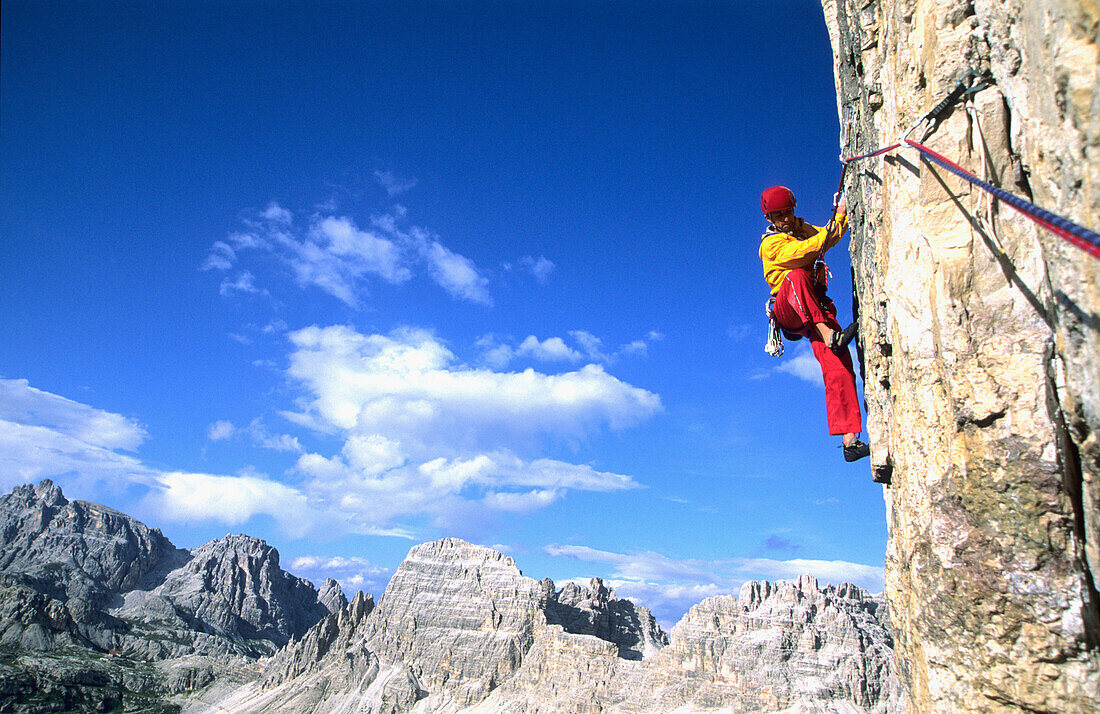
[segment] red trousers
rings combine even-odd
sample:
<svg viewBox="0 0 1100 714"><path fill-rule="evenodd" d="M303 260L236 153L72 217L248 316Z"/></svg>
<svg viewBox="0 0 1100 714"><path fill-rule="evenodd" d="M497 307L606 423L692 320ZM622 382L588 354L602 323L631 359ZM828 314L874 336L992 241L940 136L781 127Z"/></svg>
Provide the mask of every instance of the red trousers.
<svg viewBox="0 0 1100 714"><path fill-rule="evenodd" d="M825 288L816 286L809 271L804 269L794 269L786 276L777 293L773 310L777 322L786 331L802 335L810 340L814 355L821 366L825 389L827 420L830 434L836 435L862 432L862 425L852 361L847 346L838 354L826 346L815 327L815 323L824 323L836 332L843 329L836 319L836 306L825 294Z"/></svg>

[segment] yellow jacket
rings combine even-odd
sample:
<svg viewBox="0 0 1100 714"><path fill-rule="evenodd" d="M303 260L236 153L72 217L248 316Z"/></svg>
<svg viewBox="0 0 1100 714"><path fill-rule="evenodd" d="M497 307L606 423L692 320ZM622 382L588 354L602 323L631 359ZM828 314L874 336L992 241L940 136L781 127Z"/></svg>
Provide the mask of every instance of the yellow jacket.
<svg viewBox="0 0 1100 714"><path fill-rule="evenodd" d="M812 226L815 231L814 235L803 240L785 233L769 232L763 235L759 250L759 254L763 264L764 276L774 296L777 292L784 279L791 270L799 268L812 269L817 258L839 242L847 227L847 215L841 215L836 218L835 226L820 227Z"/></svg>

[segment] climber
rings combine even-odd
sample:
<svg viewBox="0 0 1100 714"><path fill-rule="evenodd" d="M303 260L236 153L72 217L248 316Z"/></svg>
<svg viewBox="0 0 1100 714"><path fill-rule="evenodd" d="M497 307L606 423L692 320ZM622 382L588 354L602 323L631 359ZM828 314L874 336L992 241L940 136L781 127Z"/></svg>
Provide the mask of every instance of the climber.
<svg viewBox="0 0 1100 714"><path fill-rule="evenodd" d="M796 202L791 189L774 185L761 194L761 207L770 225L763 237L759 250L765 277L774 298L773 317L791 339L807 337L822 371L825 388L827 420L830 434L843 436L844 459L850 462L869 456L869 446L858 439L862 423L852 362L848 347L857 332L856 322L843 329L836 318L837 312L833 302L826 294L828 271L821 258L825 251L837 244L847 228L847 198L841 197L831 221L824 227L814 227L795 215Z"/></svg>

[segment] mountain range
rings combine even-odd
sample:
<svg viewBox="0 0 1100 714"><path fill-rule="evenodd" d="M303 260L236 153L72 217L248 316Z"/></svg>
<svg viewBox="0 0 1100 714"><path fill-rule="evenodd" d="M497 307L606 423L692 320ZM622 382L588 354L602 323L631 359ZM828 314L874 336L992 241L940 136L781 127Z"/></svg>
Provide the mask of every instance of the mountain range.
<svg viewBox="0 0 1100 714"><path fill-rule="evenodd" d="M884 600L853 585L821 586L810 575L793 582L747 582L738 593L701 601L667 634L645 607L620 599L597 577L584 585L526 578L509 555L449 537L412 548L376 605L373 596L359 591L350 602L334 579L316 586L281 569L277 549L247 535L228 535L188 551L175 547L159 531L108 507L65 498L58 487L47 479L0 496L0 711L305 712L623 712L758 711L884 712L904 710L904 691L896 672Z"/></svg>

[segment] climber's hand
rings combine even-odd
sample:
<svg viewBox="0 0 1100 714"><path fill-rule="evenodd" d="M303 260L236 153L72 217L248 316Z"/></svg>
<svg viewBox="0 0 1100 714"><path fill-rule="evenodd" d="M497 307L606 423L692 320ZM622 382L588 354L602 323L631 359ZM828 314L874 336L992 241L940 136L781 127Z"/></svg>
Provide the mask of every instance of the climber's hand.
<svg viewBox="0 0 1100 714"><path fill-rule="evenodd" d="M842 194L837 205L837 216L846 216L848 204L846 194Z"/></svg>

